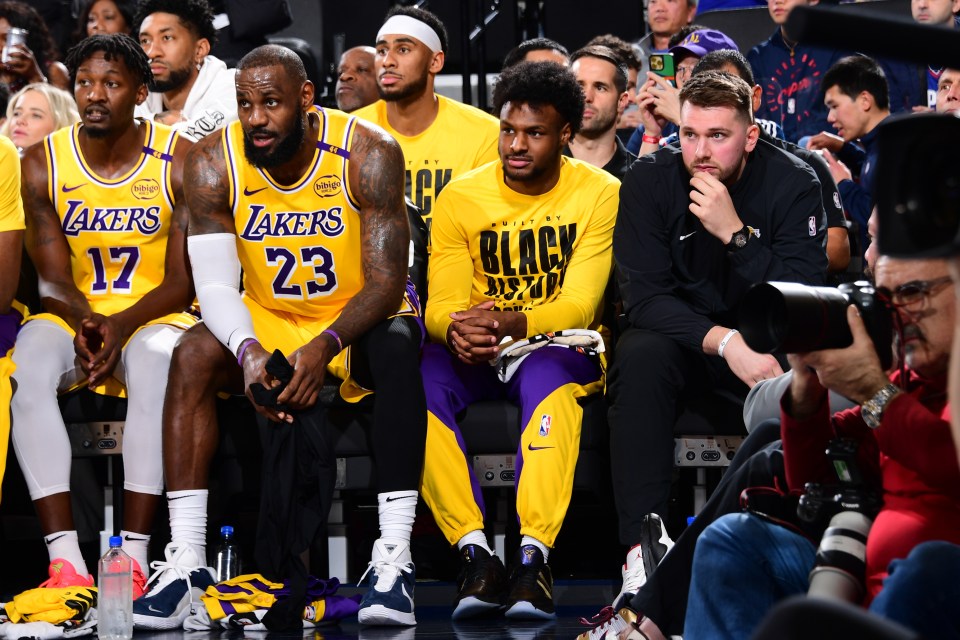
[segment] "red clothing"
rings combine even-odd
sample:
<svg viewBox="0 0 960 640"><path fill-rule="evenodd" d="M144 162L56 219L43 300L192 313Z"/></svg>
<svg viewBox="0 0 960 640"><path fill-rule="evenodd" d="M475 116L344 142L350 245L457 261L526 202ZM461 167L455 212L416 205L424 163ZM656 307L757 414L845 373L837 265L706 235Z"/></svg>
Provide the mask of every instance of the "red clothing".
<svg viewBox="0 0 960 640"><path fill-rule="evenodd" d="M867 543L867 604L879 593L891 559L904 558L916 545L926 541L939 540L960 544L960 469L950 428L945 379L935 381L923 380L911 372L906 391L892 400L887 406L880 426L872 431L862 420L860 406L831 415L826 398L815 415L804 421L797 421L782 411L782 437L787 481L790 489L802 489L806 482L836 483L836 477L824 454L827 442L838 435L859 441L858 464L866 480L875 484L879 480L883 490L884 505L874 522ZM902 388L897 372L890 379Z"/></svg>

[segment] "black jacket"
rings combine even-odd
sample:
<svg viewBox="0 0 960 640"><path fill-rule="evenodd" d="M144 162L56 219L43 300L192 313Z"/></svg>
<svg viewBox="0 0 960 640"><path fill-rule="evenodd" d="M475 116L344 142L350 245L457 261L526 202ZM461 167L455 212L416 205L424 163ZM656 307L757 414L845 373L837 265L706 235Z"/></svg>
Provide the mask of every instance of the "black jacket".
<svg viewBox="0 0 960 640"><path fill-rule="evenodd" d="M773 280L794 281L818 285L824 284L827 267L824 238L821 186L812 169L796 157L766 144L759 144L750 155L740 179L729 191L740 219L759 233L743 249L729 254L722 241L710 235L689 208L690 178L678 149L668 147L638 159L625 176L620 193L620 206L613 243L625 313L631 326L660 332L691 348L701 350L704 336L715 325L736 327L738 306L745 292L754 283Z"/></svg>

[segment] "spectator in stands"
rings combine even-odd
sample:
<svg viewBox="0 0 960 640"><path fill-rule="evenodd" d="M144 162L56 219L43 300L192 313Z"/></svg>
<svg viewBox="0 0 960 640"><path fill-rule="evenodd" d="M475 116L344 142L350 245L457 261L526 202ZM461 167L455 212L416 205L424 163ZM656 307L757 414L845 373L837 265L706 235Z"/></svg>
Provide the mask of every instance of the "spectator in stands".
<svg viewBox="0 0 960 640"><path fill-rule="evenodd" d="M822 203L826 214L826 249L828 260L828 271L832 274L838 274L846 270L850 262L850 244L840 194L826 162L820 155L785 140L771 133L771 131L783 131L774 123L766 121L771 127L761 126L760 139L784 150L800 158L814 170L821 184ZM755 80L749 65L743 55L737 51L728 49L708 53L699 61L694 69L693 74L711 70L732 73L747 82L752 88L752 103L754 111L759 109L762 91L761 87L755 84Z"/></svg>
<svg viewBox="0 0 960 640"><path fill-rule="evenodd" d="M640 39L636 44L640 51L641 67L638 77L638 82L645 77L644 73L649 69L649 56L653 53L666 53L671 45L670 40L681 28L692 23L697 12L697 0L649 0L646 7L646 15L649 28L647 35Z"/></svg>
<svg viewBox="0 0 960 640"><path fill-rule="evenodd" d="M582 122L579 129L564 150L564 154L584 161L603 169L620 180L637 157L629 153L616 135L616 126L619 117L629 100L626 88L626 67L611 49L597 45L583 47L571 55L571 70L584 93L585 108Z"/></svg>
<svg viewBox="0 0 960 640"><path fill-rule="evenodd" d="M347 50L342 54L338 68L338 78L336 84L335 95L338 108L346 112L351 112L376 102L379 97L375 72L375 48L366 46L358 46Z"/></svg>
<svg viewBox="0 0 960 640"><path fill-rule="evenodd" d="M86 586L93 584L78 545L70 504L71 449L56 395L84 382L93 390L115 379L125 384L129 401L124 436L124 548L134 559L134 595L143 592L152 520L163 485L160 420L170 355L183 329L195 323L195 317L183 312L193 299L185 251L186 210L180 174L189 145L171 130L134 119L134 106L145 97L150 76L149 62L134 39L122 34L89 37L72 50L67 62L74 77L81 123L55 132L45 144L28 147L23 158L23 195L27 224L26 247L37 273L45 313L32 316L19 332L13 359L17 366L12 407L13 443L39 517L50 562L48 587ZM126 176L120 183L96 176Z"/></svg>
<svg viewBox="0 0 960 640"><path fill-rule="evenodd" d="M8 136L21 153L28 147L40 141L48 135L61 128L78 122L80 118L73 96L65 91L48 84L37 83L26 86L14 95L8 105L6 122L0 128L0 135Z"/></svg>
<svg viewBox="0 0 960 640"><path fill-rule="evenodd" d="M960 69L944 68L941 73L938 82L936 105L936 111L939 113L952 113L956 114L960 109Z"/></svg>
<svg viewBox="0 0 960 640"><path fill-rule="evenodd" d="M339 111L315 109L313 89L300 58L284 47L266 44L239 61L236 88L240 120L199 142L185 177L191 210L189 252L205 321L184 337L174 355L164 423L165 472L172 538L165 561L146 595L134 604L134 624L145 629L180 627L211 578L205 559L208 472L218 441L215 396L218 391L245 392L260 415L265 454L264 484L257 552L260 570L269 577L293 581L287 612L298 627L303 617L306 571L299 560L328 514L336 471L318 395L327 376L341 378L340 395L354 403L376 389L371 436L377 477L381 537L374 544L359 619L362 624L415 625L413 602L415 573L410 548L426 432L426 413L418 357L423 334L416 297L405 284L410 236L403 195L403 156L396 142L378 130ZM294 372L273 403L251 390L253 382L271 388L275 380L265 368L274 348L285 354ZM305 440L289 443L311 459L283 464L266 456L291 435L290 423ZM315 222L291 227L278 222L291 216ZM311 471L313 483L297 476L297 463ZM283 185L316 184L324 188L290 189ZM317 210L317 189L323 191L323 209ZM244 294L239 290L242 266Z"/></svg>
<svg viewBox="0 0 960 640"><path fill-rule="evenodd" d="M125 33L129 35L133 34L134 16L134 8L131 3L124 0L86 0L83 5L78 15L76 29L73 36L75 42L92 35L102 34Z"/></svg>
<svg viewBox="0 0 960 640"><path fill-rule="evenodd" d="M355 112L356 116L377 124L395 137L403 150L406 166L407 195L420 209L430 229L432 209L438 195L451 179L497 158L498 121L479 109L436 94L434 90L435 77L443 68L448 42L445 26L433 13L414 7L396 7L390 11L376 38L376 66L378 87L381 100Z"/></svg>
<svg viewBox="0 0 960 640"><path fill-rule="evenodd" d="M28 30L26 42L7 49L10 60L0 66L0 82L6 83L13 94L28 84L39 82L49 82L62 89L70 89L70 79L65 66L59 61L57 48L44 21L34 8L23 2L12 0L0 1L0 47L6 48L7 34L12 27Z"/></svg>
<svg viewBox="0 0 960 640"><path fill-rule="evenodd" d="M911 11L913 19L919 23L929 25L938 25L943 27L956 29L960 28L960 16L956 16L960 9L960 0L911 0ZM943 69L941 65L927 67L927 108L937 108L938 82Z"/></svg>
<svg viewBox="0 0 960 640"><path fill-rule="evenodd" d="M504 58L502 69L504 70L523 61L531 62L540 61L546 61L555 62L564 66L569 66L569 52L563 45L549 38L539 37L522 42L509 51Z"/></svg>
<svg viewBox="0 0 960 640"><path fill-rule="evenodd" d="M237 109L234 83L235 71L209 53L216 38L212 12L207 0L141 0L135 19L136 30L142 47L149 57L153 78L147 99L138 109L138 116L147 117L171 126L191 141L196 141L221 128L236 118Z"/></svg>
<svg viewBox="0 0 960 640"><path fill-rule="evenodd" d="M583 95L571 73L553 62L521 63L503 71L493 97L501 119L498 161L450 183L435 208L434 247L429 266L429 293L425 319L432 343L425 346L422 363L428 410L428 434L422 491L447 541L456 545L462 557L454 619L505 610L510 619L550 619L555 617L549 556L571 497L583 411L576 399L603 390L603 368L593 349L545 348L530 351L521 362L516 355L497 362L503 340L522 340L554 331L598 328L602 296L611 272L611 239L618 198L619 181L600 169L562 155L562 150L579 127L583 114ZM520 406L522 429L517 457L517 509L522 539L508 576L485 538L482 497L456 422L458 414L475 401L500 398ZM601 336L594 334L585 346L597 346Z"/></svg>
<svg viewBox="0 0 960 640"><path fill-rule="evenodd" d="M679 401L708 389L723 389L742 398L755 383L782 373L775 357L751 351L736 329L738 305L749 284L769 280L787 280L822 285L826 274L821 190L812 168L793 156L759 141L759 129L753 122L750 86L727 73L705 72L687 81L681 91L681 149L667 147L639 159L625 176L613 247L628 328L619 341L608 388L613 484L618 513L621 542L630 550L623 570L624 586L614 605L631 596L644 578L643 567L643 522L649 513L665 518L673 464L673 429Z"/></svg>
<svg viewBox="0 0 960 640"><path fill-rule="evenodd" d="M821 150L840 192L843 204L850 218L859 226L860 254L865 251L869 240L867 236L867 221L873 208L872 185L872 172L877 160L876 137L875 128L890 115L887 81L882 68L873 60L865 56L859 55L841 59L824 74L821 84L824 89L824 102L828 110L828 120L838 135L822 132L810 138L807 148Z"/></svg>
<svg viewBox="0 0 960 640"><path fill-rule="evenodd" d="M641 126L633 135L628 144L628 149L636 148L640 156L657 150L662 137L667 137L676 132L680 121L679 91L690 76L699 59L709 52L724 49L737 50L737 45L728 37L720 31L709 29L699 29L689 33L678 42L670 47L669 52L673 57L675 73L675 86L668 80L651 72L647 73L646 79L638 92Z"/></svg>
<svg viewBox="0 0 960 640"><path fill-rule="evenodd" d="M823 104L820 78L835 62L845 55L842 51L802 43L793 39L785 30L785 22L793 7L815 5L819 0L769 0L768 9L771 17L778 27L770 38L752 49L747 56L757 81L763 88L763 97L758 117L777 122L783 129L787 140L796 143L806 136L814 135L827 128L826 111Z"/></svg>
<svg viewBox="0 0 960 640"><path fill-rule="evenodd" d="M930 638L955 637L960 630L950 607L905 608L881 592L889 572L896 572L896 559L906 558L917 545L934 539L960 544L960 470L948 423L949 407L945 394L955 316L955 297L944 260L903 260L881 257L876 266L876 285L891 300L900 318L900 332L905 368L888 376L882 369L874 347L855 308L848 308L847 319L855 339L851 347L790 356L793 372L791 387L782 400L783 452L789 490L801 490L807 482L836 483L835 471L823 453L829 440L840 436L858 441L857 465L866 483L882 488L884 505L874 520L866 541L866 580L863 605ZM789 530L747 513L722 517L705 530L697 543L684 638L746 638L768 610L780 598L808 591L808 573L814 564L817 543ZM826 390L833 390L861 405L831 417Z"/></svg>
<svg viewBox="0 0 960 640"><path fill-rule="evenodd" d="M617 123L618 136L625 142L640 123L637 111L636 98L638 87L638 75L642 65L639 57L633 47L626 41L612 34L604 34L593 38L584 46L588 47L596 45L611 48L627 69L627 82L626 89L629 100Z"/></svg>

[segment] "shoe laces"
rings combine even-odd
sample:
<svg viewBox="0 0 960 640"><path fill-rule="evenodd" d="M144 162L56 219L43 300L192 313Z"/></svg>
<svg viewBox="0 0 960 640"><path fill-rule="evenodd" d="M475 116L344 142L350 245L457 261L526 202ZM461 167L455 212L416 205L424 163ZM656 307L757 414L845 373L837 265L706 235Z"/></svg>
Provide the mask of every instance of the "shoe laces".
<svg viewBox="0 0 960 640"><path fill-rule="evenodd" d="M358 584L362 582L372 569L377 580L374 588L378 591L388 591L393 585L398 577L405 573L411 573L412 569L410 565L395 561L388 558L383 558L370 561ZM380 588L381 583L386 584L385 588Z"/></svg>
<svg viewBox="0 0 960 640"><path fill-rule="evenodd" d="M606 606L598 613L589 619L583 618L579 618L582 625L593 627L584 637L594 640L598 640L606 637L608 632L618 633L630 627L629 622L617 611L611 606Z"/></svg>
<svg viewBox="0 0 960 640"><path fill-rule="evenodd" d="M168 545L165 551L165 560L159 560L151 562L150 567L155 570L148 580L148 584L158 588L148 590L144 597L148 597L177 579L182 579L186 581L189 594L193 605L192 584L190 573L202 567L189 565L182 562L185 553L189 547L185 545L178 548Z"/></svg>

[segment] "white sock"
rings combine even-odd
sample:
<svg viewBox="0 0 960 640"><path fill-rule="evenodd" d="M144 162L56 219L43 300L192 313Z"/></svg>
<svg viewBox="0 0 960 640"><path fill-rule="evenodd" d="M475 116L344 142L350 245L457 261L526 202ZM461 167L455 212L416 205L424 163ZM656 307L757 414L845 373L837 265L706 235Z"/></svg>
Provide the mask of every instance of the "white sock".
<svg viewBox="0 0 960 640"><path fill-rule="evenodd" d="M150 535L126 530L121 530L120 535L123 539L122 546L123 550L134 560L138 563L145 575L150 573L148 562Z"/></svg>
<svg viewBox="0 0 960 640"><path fill-rule="evenodd" d="M388 549L392 546L405 545L408 549L415 516L418 494L415 490L378 493L378 500L379 525L381 533L380 539Z"/></svg>
<svg viewBox="0 0 960 640"><path fill-rule="evenodd" d="M50 561L57 559L62 559L71 563L79 575L84 576L90 575L79 547L78 534L76 530L70 530L68 531L61 531L50 534L44 537L44 541L46 545Z"/></svg>
<svg viewBox="0 0 960 640"><path fill-rule="evenodd" d="M523 535L521 542L521 546L532 545L538 547L541 551L543 555L545 562L548 561L549 555L549 548L542 542L533 537L528 535Z"/></svg>
<svg viewBox="0 0 960 640"><path fill-rule="evenodd" d="M463 536L457 543L458 550L462 550L464 546L471 544L476 545L486 550L491 556L495 555L488 543L487 539L483 530L474 530Z"/></svg>
<svg viewBox="0 0 960 640"><path fill-rule="evenodd" d="M195 490L168 491L167 495L171 533L171 541L175 543L187 543L196 548L201 562L206 562L206 544L207 510L208 490L197 489Z"/></svg>

